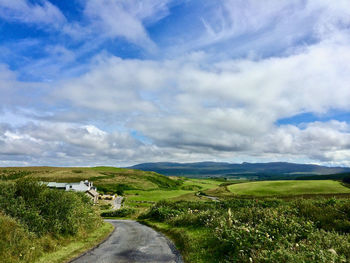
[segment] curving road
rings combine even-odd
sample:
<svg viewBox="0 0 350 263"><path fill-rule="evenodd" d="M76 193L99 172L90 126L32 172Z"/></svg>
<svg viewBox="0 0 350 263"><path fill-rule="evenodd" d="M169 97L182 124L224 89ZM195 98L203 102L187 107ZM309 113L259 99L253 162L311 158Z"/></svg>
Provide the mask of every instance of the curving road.
<svg viewBox="0 0 350 263"><path fill-rule="evenodd" d="M107 240L94 249L86 253L80 257L70 262L73 263L142 263L146 262L153 263L183 263L181 256L172 243L161 234L151 228L134 221L128 220L105 220L115 225L115 230Z"/></svg>

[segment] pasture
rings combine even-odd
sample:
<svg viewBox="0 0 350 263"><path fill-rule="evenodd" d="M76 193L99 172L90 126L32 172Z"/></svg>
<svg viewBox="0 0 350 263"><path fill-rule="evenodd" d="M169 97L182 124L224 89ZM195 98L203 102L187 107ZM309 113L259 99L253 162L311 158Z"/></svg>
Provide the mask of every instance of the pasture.
<svg viewBox="0 0 350 263"><path fill-rule="evenodd" d="M194 197L195 192L202 191L214 188L219 186L222 182L214 180L208 179L199 179L179 178L177 179L173 178L173 180L177 180L180 184L179 188L167 189L141 190L126 190L125 193L127 197L127 201L141 201L156 202L162 200L178 198L182 196L186 196L186 199Z"/></svg>
<svg viewBox="0 0 350 263"><path fill-rule="evenodd" d="M298 181L292 180L287 180L283 181L268 181L250 182L238 184L231 185L227 187L230 192L235 195L242 196L255 196L259 197L264 196L286 196L297 195L320 194L350 194L350 188L345 187L341 183L337 181L327 180L302 180Z"/></svg>

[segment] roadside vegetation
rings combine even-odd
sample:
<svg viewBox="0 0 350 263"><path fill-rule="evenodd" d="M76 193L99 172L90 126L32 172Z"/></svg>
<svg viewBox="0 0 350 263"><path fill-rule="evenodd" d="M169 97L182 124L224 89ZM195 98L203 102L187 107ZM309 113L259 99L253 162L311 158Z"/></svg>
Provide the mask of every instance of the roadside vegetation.
<svg viewBox="0 0 350 263"><path fill-rule="evenodd" d="M236 199L220 202L177 202L161 201L140 217L140 220L168 234L175 242L177 246L182 252L186 262L196 263L203 262L313 262L350 262L350 199L297 199L290 201L285 201L277 199L264 200L252 199Z"/></svg>
<svg viewBox="0 0 350 263"><path fill-rule="evenodd" d="M27 168L0 168L0 256L10 262L61 262L63 258L88 248L93 242L97 242L111 231L107 225L103 225L100 215L107 218L126 218L137 219L163 232L173 239L188 263L241 262L350 262L350 192L348 176L343 176L341 180L312 180L260 181L253 182L243 179L230 180L226 179L198 179L179 177L168 177L152 172L110 167L76 168L31 167ZM83 194L48 189L30 178L42 181L73 182L84 180L92 180L100 193L123 195L123 207L117 211L112 209L114 200L101 200L98 206L92 206L88 198Z"/></svg>
<svg viewBox="0 0 350 263"><path fill-rule="evenodd" d="M95 239L100 239L108 234L112 229L104 226L102 220L93 206L90 200L85 194L73 192L68 192L50 189L37 181L29 178L21 178L14 182L0 182L0 254L1 262L11 263L14 262L34 262L47 254L54 252L67 245L88 238L93 234L97 235ZM104 231L96 231L102 227ZM75 250L69 251L73 255ZM82 244L87 247L90 244ZM68 255L61 255L63 258Z"/></svg>

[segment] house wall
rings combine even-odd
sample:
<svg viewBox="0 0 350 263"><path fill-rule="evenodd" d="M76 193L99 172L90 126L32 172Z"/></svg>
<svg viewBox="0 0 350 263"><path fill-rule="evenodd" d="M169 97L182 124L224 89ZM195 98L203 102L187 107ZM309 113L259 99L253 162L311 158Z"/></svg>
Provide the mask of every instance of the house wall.
<svg viewBox="0 0 350 263"><path fill-rule="evenodd" d="M92 182L84 181L79 182L81 183L70 183L66 184L66 191L71 191L69 190L85 192L93 188L94 188Z"/></svg>

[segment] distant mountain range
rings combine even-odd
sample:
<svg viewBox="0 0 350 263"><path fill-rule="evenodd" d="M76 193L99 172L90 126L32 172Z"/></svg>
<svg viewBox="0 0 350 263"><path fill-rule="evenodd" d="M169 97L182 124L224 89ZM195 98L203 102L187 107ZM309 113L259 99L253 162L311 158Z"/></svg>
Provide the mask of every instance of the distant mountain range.
<svg viewBox="0 0 350 263"><path fill-rule="evenodd" d="M141 163L127 168L137 169L145 171L153 171L164 175L173 176L200 177L245 177L261 179L276 178L287 178L291 179L305 176L326 175L346 173L350 173L350 168L344 167L331 167L309 164L299 164L283 162L257 163L245 163L239 164L220 162L207 162L185 163L159 162L155 163Z"/></svg>

